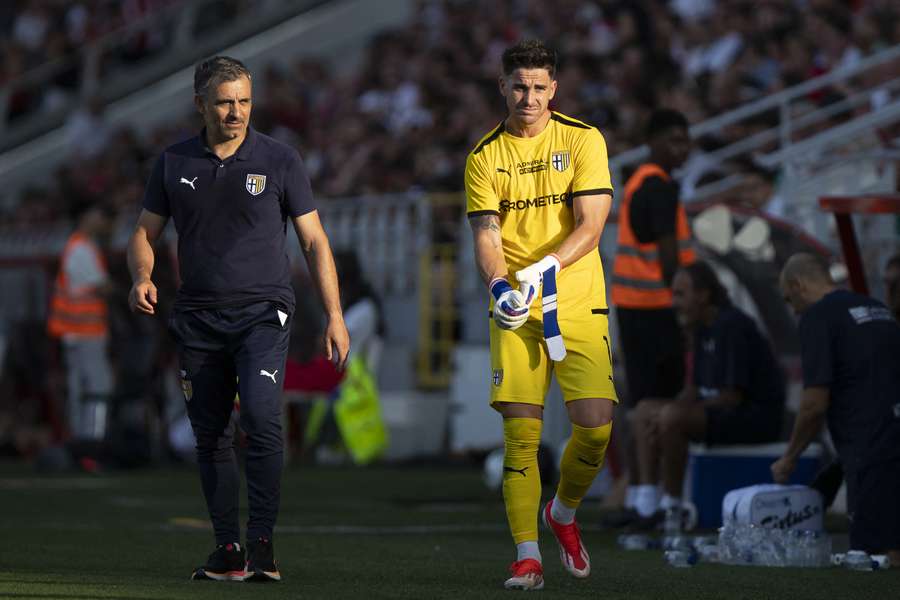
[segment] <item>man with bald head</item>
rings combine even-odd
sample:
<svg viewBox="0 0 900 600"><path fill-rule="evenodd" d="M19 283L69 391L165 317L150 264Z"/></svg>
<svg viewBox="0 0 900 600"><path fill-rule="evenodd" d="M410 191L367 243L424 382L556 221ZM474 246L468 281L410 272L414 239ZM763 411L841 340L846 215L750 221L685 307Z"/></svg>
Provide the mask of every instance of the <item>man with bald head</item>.
<svg viewBox="0 0 900 600"><path fill-rule="evenodd" d="M783 270L780 284L785 298L799 316L804 392L787 451L771 468L775 482L786 482L795 467L798 456L818 434L826 420L844 469L847 482L851 548L874 553L888 553L893 567L900 567L900 326L886 306L874 299L835 287L825 264L811 254L798 254L790 257Z"/></svg>

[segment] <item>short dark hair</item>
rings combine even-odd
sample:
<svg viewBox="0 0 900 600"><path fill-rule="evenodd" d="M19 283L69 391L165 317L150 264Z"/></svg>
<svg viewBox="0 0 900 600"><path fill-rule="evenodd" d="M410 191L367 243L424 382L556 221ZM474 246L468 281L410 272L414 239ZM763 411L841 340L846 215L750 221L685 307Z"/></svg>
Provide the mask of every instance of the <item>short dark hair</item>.
<svg viewBox="0 0 900 600"><path fill-rule="evenodd" d="M887 261L885 265L885 270L896 267L900 269L900 252L891 256Z"/></svg>
<svg viewBox="0 0 900 600"><path fill-rule="evenodd" d="M654 111L651 115L647 123L645 130L645 138L649 140L654 138L670 128L676 127L688 130L689 126L687 119L681 112L672 109L662 108Z"/></svg>
<svg viewBox="0 0 900 600"><path fill-rule="evenodd" d="M513 46L506 49L502 56L503 75L510 75L515 70L520 68L527 69L538 69L543 68L548 70L551 79L555 78L557 63L557 52L547 47L541 40L524 40Z"/></svg>
<svg viewBox="0 0 900 600"><path fill-rule="evenodd" d="M210 87L215 87L224 82L235 81L244 76L251 80L250 70L239 60L225 56L214 56L197 64L194 74L194 91L196 95L205 97Z"/></svg>
<svg viewBox="0 0 900 600"><path fill-rule="evenodd" d="M691 264L680 267L691 279L695 292L706 290L709 294L709 303L720 308L731 305L731 302L727 291L721 283L712 267L706 262L698 260Z"/></svg>

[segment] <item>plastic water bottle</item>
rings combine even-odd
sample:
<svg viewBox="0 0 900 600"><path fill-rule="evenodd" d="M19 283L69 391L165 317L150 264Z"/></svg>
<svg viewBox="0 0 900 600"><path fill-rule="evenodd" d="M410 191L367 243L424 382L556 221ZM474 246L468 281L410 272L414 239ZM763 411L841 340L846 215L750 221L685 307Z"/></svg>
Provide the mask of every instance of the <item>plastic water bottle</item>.
<svg viewBox="0 0 900 600"><path fill-rule="evenodd" d="M884 568L881 562L876 560L866 552L861 550L851 550L846 553L843 562L843 566L851 570L864 571L871 571L880 568Z"/></svg>
<svg viewBox="0 0 900 600"><path fill-rule="evenodd" d="M617 542L620 547L626 550L644 550L659 548L659 541L646 534L623 534L617 537Z"/></svg>
<svg viewBox="0 0 900 600"><path fill-rule="evenodd" d="M730 523L720 529L718 552L720 561L727 564L748 565L816 567L827 566L831 561L831 541L829 536L823 532L813 531L787 530L762 527L750 524L736 524Z"/></svg>
<svg viewBox="0 0 900 600"><path fill-rule="evenodd" d="M700 544L695 546L698 556L698 560L704 562L715 563L720 562L720 553L718 544L714 543Z"/></svg>
<svg viewBox="0 0 900 600"><path fill-rule="evenodd" d="M697 561L697 553L692 550L666 550L664 554L665 559L669 565L678 568L686 568L695 565Z"/></svg>
<svg viewBox="0 0 900 600"><path fill-rule="evenodd" d="M670 535L662 537L662 546L663 550L679 550L686 551L694 549L693 541L689 537L680 535Z"/></svg>
<svg viewBox="0 0 900 600"><path fill-rule="evenodd" d="M839 553L831 555L831 564L835 566L840 566L854 570L861 570L865 571L887 569L890 565L887 555L867 555L864 551L852 550L847 553ZM868 557L868 562L864 559Z"/></svg>

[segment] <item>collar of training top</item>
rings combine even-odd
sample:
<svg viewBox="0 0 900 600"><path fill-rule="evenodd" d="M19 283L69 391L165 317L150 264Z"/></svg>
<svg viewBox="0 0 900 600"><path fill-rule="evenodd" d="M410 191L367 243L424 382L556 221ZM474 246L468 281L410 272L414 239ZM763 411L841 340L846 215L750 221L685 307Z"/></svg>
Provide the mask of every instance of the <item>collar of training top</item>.
<svg viewBox="0 0 900 600"><path fill-rule="evenodd" d="M256 145L258 136L252 126L248 126L246 135L244 140L234 154L226 160L232 159L237 160L249 160ZM202 157L210 155L214 156L218 161L218 158L206 143L206 128L204 127L195 139L196 142L195 147L198 157Z"/></svg>

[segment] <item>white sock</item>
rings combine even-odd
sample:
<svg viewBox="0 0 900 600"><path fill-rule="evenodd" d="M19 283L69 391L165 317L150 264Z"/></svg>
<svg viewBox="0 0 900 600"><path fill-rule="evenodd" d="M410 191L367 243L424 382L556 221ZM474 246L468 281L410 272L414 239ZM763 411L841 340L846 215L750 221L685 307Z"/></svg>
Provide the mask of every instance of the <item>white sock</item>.
<svg viewBox="0 0 900 600"><path fill-rule="evenodd" d="M672 496L668 494L664 494L661 499L659 505L662 510L667 510L670 508L680 507L681 503L680 498Z"/></svg>
<svg viewBox="0 0 900 600"><path fill-rule="evenodd" d="M635 508L641 517L649 517L657 510L659 502L659 491L656 485L647 484L636 486L635 503Z"/></svg>
<svg viewBox="0 0 900 600"><path fill-rule="evenodd" d="M555 496L551 504L551 509L550 511L552 519L558 523L565 525L572 523L577 509L568 507L560 500L558 496Z"/></svg>
<svg viewBox="0 0 900 600"><path fill-rule="evenodd" d="M517 544L517 562L526 559L534 559L542 563L542 559L537 541L528 541Z"/></svg>
<svg viewBox="0 0 900 600"><path fill-rule="evenodd" d="M627 509L635 509L636 504L637 490L638 486L634 485L628 485L626 489L625 497L624 502L624 507Z"/></svg>

